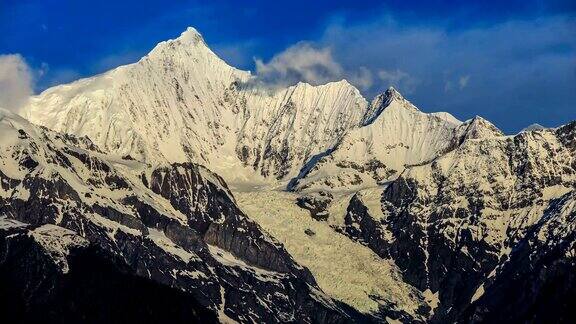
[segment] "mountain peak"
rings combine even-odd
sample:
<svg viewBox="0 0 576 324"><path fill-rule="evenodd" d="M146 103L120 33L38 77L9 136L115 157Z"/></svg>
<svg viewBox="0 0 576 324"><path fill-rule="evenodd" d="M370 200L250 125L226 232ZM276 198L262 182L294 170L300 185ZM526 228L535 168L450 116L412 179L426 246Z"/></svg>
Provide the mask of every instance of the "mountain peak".
<svg viewBox="0 0 576 324"><path fill-rule="evenodd" d="M471 119L466 121L462 124L459 127L456 131L461 142L468 139L477 139L497 137L504 136L504 133L493 124L489 121L479 116L476 116Z"/></svg>
<svg viewBox="0 0 576 324"><path fill-rule="evenodd" d="M412 111L419 111L416 107L402 96L395 88L391 86L385 92L378 95L373 99L364 117L363 126L374 122L383 111L390 108L395 107Z"/></svg>
<svg viewBox="0 0 576 324"><path fill-rule="evenodd" d="M394 88L395 87L390 86L385 92L377 96L374 100L382 103L388 106L392 103L395 102L402 103L403 107L417 110L415 106L412 105L409 101L405 99L399 91Z"/></svg>
<svg viewBox="0 0 576 324"><path fill-rule="evenodd" d="M520 133L525 132L536 131L545 129L545 127L539 124L535 123L534 123L521 130Z"/></svg>
<svg viewBox="0 0 576 324"><path fill-rule="evenodd" d="M202 36L195 28L191 27L187 27L187 29L181 33L179 37L160 42L154 48L147 56L163 56L167 53L173 53L176 51L187 51L191 48L204 48L211 52L207 45Z"/></svg>
<svg viewBox="0 0 576 324"><path fill-rule="evenodd" d="M353 86L348 80L343 78L343 79L337 81L333 81L334 84L342 85L346 86L350 86L354 87Z"/></svg>
<svg viewBox="0 0 576 324"><path fill-rule="evenodd" d="M332 87L335 88L341 87L354 89L358 89L348 81L345 79L340 79L342 80L335 81L331 81L323 83L312 83L305 81L298 81L297 83L292 86L296 88L301 87L306 87L319 88L323 87L328 88Z"/></svg>
<svg viewBox="0 0 576 324"><path fill-rule="evenodd" d="M178 40L184 43L187 43L196 44L200 42L204 43L204 40L201 34L193 27L187 27L187 29L181 33L181 35L175 40Z"/></svg>
<svg viewBox="0 0 576 324"><path fill-rule="evenodd" d="M384 92L384 96L390 99L390 100L395 99L404 99L404 98L400 93L400 92L396 90L393 86L391 86Z"/></svg>

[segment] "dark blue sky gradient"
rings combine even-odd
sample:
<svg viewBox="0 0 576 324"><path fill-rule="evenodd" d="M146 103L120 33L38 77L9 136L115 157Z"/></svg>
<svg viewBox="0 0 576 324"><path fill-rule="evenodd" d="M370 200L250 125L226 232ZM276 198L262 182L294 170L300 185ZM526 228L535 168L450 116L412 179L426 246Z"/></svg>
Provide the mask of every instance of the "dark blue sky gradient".
<svg viewBox="0 0 576 324"><path fill-rule="evenodd" d="M254 56L268 61L271 57L299 41L308 41L320 47L329 46L337 60L348 70L363 66L374 72L383 69L402 72L409 76L396 83L389 80L425 111L446 110L463 120L477 114L488 118L507 132L514 132L534 122L555 126L576 118L576 1L442 1L438 0L418 1L248 1L120 0L81 1L73 0L0 0L0 54L20 53L34 69L46 71L37 81L37 91L52 85L99 73L119 65L136 61L160 41L178 36L187 26L194 26L202 33L210 46L226 60L237 67L254 70ZM369 96L389 86L384 79L362 92ZM460 89L456 84L467 77L469 81Z"/></svg>

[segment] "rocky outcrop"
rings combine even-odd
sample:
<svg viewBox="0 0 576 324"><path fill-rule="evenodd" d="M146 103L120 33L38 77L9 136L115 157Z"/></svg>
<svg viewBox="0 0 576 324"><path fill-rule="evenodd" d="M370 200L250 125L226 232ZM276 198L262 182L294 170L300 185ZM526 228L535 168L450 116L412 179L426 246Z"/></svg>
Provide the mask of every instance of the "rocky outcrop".
<svg viewBox="0 0 576 324"><path fill-rule="evenodd" d="M382 258L389 258L389 243L386 239L387 235L384 221L375 219L363 202L359 194L356 194L350 199L344 220L344 227L339 230L352 239L367 246Z"/></svg>
<svg viewBox="0 0 576 324"><path fill-rule="evenodd" d="M297 198L296 204L303 209L307 209L310 213L311 217L318 221L326 221L329 216L328 207L333 199L333 195L328 192L321 191L321 192L301 196Z"/></svg>
<svg viewBox="0 0 576 324"><path fill-rule="evenodd" d="M190 163L182 163L180 164L173 164L167 167L156 168L150 175L150 179L145 181L145 184L155 193L169 200L171 205L177 210L187 216L187 224L203 235L207 231L210 224L224 221L228 216L240 213L234 202L232 195L224 181L218 176L200 166Z"/></svg>
<svg viewBox="0 0 576 324"><path fill-rule="evenodd" d="M576 231L576 193L572 192L551 203L542 218L519 243L512 252L509 259L496 270L496 274L491 277L478 288L470 306L463 313L462 318L471 323L500 322L545 322L570 323L576 316Z"/></svg>

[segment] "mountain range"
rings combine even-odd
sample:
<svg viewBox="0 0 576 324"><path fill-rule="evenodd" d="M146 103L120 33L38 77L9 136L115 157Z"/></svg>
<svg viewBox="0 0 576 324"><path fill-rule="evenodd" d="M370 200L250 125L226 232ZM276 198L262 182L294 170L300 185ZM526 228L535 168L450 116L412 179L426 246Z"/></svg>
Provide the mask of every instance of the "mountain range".
<svg viewBox="0 0 576 324"><path fill-rule="evenodd" d="M285 88L268 84L249 72L231 67L214 53L195 29L189 28L175 39L162 42L136 63L119 67L102 74L51 88L32 98L19 115L0 109L0 307L25 321L74 322L163 322L434 323L516 323L571 322L576 316L576 121L556 128L531 127L515 135L507 135L481 116L463 122L446 112L424 113L392 87L369 101L347 80L318 85L300 83Z"/></svg>

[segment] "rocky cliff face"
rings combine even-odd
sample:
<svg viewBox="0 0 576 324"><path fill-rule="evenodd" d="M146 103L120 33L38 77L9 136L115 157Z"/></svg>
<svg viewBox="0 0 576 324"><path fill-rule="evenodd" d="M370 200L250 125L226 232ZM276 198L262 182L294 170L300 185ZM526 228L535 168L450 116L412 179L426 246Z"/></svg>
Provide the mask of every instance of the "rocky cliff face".
<svg viewBox="0 0 576 324"><path fill-rule="evenodd" d="M573 124L558 129L522 133L513 137L466 138L459 147L428 164L407 169L400 177L386 186L381 195L382 215L377 217L367 209L360 196L356 195L350 200L342 231L351 238L365 244L383 258L392 258L402 271L405 279L420 290L439 294L439 304L431 320L440 322L458 320L462 311L476 308L476 313L470 317L480 321L512 319L529 321L542 319L544 315L534 303L545 294L544 286L557 284L558 280L571 281L568 270L573 264L574 239L569 233L574 224L571 198L574 193L576 174L573 164L574 153L572 145L563 139L573 137ZM491 306L478 306L475 302L490 287L508 297L501 286L511 287L541 275L531 290L525 290L517 296L524 306L506 308L504 299L486 297L482 299ZM568 299L573 292L569 289L558 291L553 298ZM565 317L569 312L565 302L558 305ZM549 252L546 244L557 246L562 252ZM545 273L536 270L538 266L556 269ZM540 239L551 243L532 242L538 234ZM547 231L558 226L555 233Z"/></svg>
<svg viewBox="0 0 576 324"><path fill-rule="evenodd" d="M573 191L550 203L543 216L529 231L513 250L509 258L498 267L496 274L483 283L473 298L473 302L465 311L462 318L474 323L499 321L518 322L569 322L576 317L575 302L576 293L575 276L576 265L574 258L576 253L575 238L576 213L575 194Z"/></svg>

